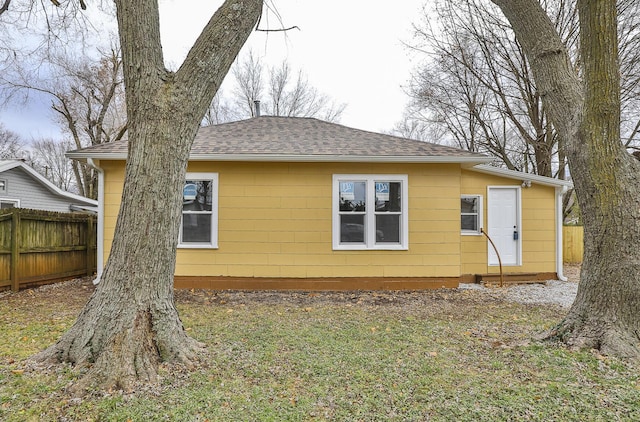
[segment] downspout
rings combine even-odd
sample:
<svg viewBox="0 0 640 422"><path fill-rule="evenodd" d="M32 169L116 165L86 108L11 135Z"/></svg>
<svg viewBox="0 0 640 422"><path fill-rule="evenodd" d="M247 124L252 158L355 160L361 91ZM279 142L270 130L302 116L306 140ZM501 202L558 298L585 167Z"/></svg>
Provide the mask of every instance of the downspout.
<svg viewBox="0 0 640 422"><path fill-rule="evenodd" d="M568 279L563 273L563 196L568 190L567 186L560 187L556 187L556 258L556 271L558 279L562 281L567 281Z"/></svg>
<svg viewBox="0 0 640 422"><path fill-rule="evenodd" d="M104 173L103 169L96 165L92 158L87 158L87 164L92 168L98 172L98 206L96 250L97 260L96 270L97 274L96 279L92 282L96 286L100 281L104 266L104 254L103 256L104 248Z"/></svg>

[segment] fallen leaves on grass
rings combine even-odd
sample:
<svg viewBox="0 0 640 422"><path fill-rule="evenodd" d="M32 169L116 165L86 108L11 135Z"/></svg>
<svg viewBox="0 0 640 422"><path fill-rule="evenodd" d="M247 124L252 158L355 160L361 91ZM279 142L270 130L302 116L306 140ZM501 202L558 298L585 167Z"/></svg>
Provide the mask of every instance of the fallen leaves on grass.
<svg viewBox="0 0 640 422"><path fill-rule="evenodd" d="M0 420L17 420L311 420L640 420L638 373L620 362L589 352L578 352L532 340L534 333L547 329L562 316L558 307L509 303L501 290L443 290L416 292L274 292L179 290L174 295L184 324L190 335L209 346L200 358L198 370L164 362L159 369L160 382L155 385L139 385L130 392L98 392L79 402L66 395L65 390L78 376L73 367L29 368L19 363L34 349L43 348L71 323L92 290L92 285L76 282L42 291L11 293L0 298L0 317L4 323L0 344Z"/></svg>

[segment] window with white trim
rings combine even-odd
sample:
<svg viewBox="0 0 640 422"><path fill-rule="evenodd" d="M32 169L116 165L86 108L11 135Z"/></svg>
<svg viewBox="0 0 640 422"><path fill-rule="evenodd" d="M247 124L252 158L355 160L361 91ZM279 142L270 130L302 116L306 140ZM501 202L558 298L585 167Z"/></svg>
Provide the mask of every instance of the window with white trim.
<svg viewBox="0 0 640 422"><path fill-rule="evenodd" d="M482 222L482 195L461 195L461 233L464 234L476 235L481 234Z"/></svg>
<svg viewBox="0 0 640 422"><path fill-rule="evenodd" d="M333 175L333 249L357 250L362 249L408 249L408 202L407 198L408 184L406 175Z"/></svg>
<svg viewBox="0 0 640 422"><path fill-rule="evenodd" d="M186 248L217 248L217 209L218 187L218 173L187 173L185 183L183 187L183 205L179 236L179 247Z"/></svg>
<svg viewBox="0 0 640 422"><path fill-rule="evenodd" d="M20 201L16 199L17 200L14 200L2 198L1 200L0 198L0 209L20 208Z"/></svg>

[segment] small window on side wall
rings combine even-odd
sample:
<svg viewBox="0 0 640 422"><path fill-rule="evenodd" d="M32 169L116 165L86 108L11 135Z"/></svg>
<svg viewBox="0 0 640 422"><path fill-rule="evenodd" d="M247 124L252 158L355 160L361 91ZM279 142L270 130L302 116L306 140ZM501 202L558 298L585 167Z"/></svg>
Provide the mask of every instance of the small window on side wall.
<svg viewBox="0 0 640 422"><path fill-rule="evenodd" d="M218 178L216 173L188 173L182 192L183 199L182 216L179 237L179 248L217 248L217 210Z"/></svg>
<svg viewBox="0 0 640 422"><path fill-rule="evenodd" d="M482 195L461 195L461 234L476 235L481 234L482 222Z"/></svg>
<svg viewBox="0 0 640 422"><path fill-rule="evenodd" d="M18 208L19 206L19 201L17 200L0 200L0 209L5 209Z"/></svg>

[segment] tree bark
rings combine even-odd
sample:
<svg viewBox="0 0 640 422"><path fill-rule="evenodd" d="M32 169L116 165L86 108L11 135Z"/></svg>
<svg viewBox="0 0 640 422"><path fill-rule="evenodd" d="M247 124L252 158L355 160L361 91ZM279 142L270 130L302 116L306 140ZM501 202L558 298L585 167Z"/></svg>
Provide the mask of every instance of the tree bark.
<svg viewBox="0 0 640 422"><path fill-rule="evenodd" d="M67 362L90 369L76 387L78 393L89 387L129 389L137 382L154 382L158 363L162 361L193 364L202 345L187 335L180 320L173 299L173 279L182 200L182 192L190 148L203 115L237 54L258 20L262 9L262 0L227 0L213 16L193 46L183 64L175 74L164 68L160 38L157 0L116 0L117 12L123 58L128 117L129 147L122 201L110 255L98 287L73 326L57 343L35 357L39 360Z"/></svg>
<svg viewBox="0 0 640 422"><path fill-rule="evenodd" d="M616 0L578 0L583 80L579 80L571 68L566 50L548 18L536 0L492 0L502 9L528 56L548 111L562 139L566 141L568 159L584 223L584 258L577 297L566 318L548 334L550 339L559 339L574 347L598 349L602 352L637 361L640 357L640 223L640 163L625 151L620 138L620 87L617 51Z"/></svg>

